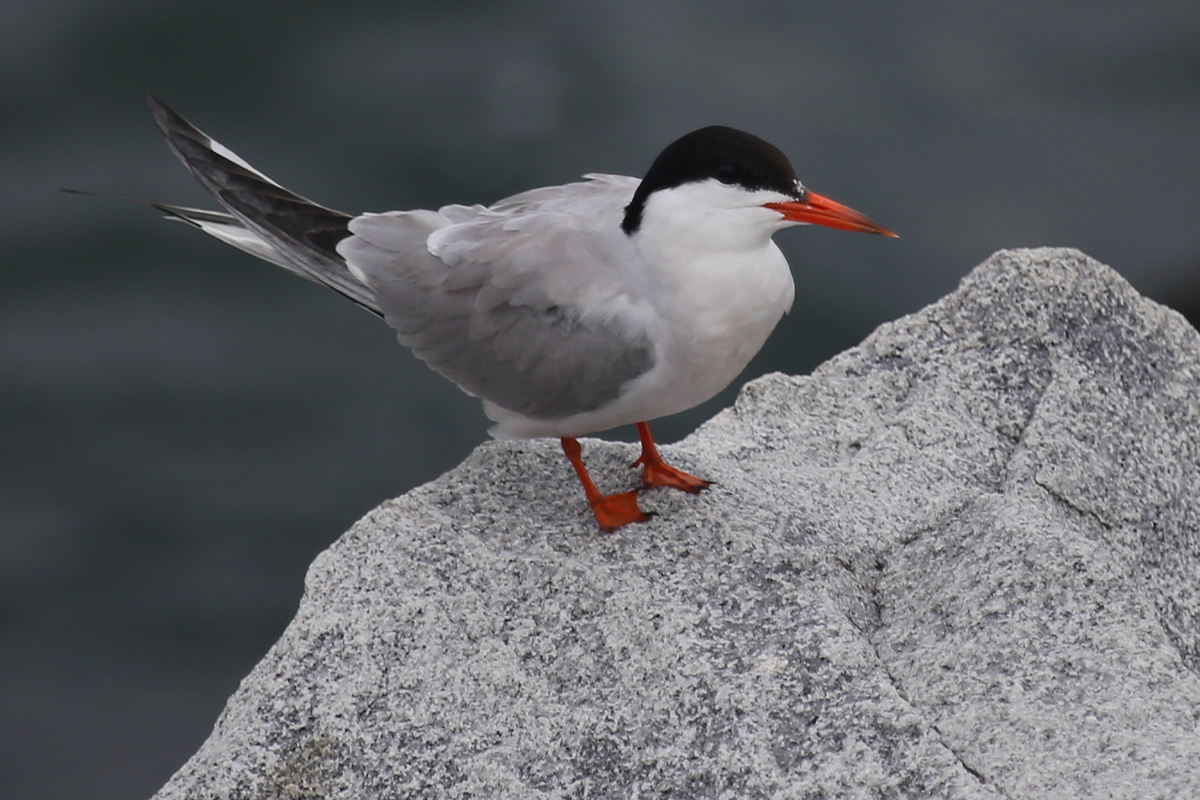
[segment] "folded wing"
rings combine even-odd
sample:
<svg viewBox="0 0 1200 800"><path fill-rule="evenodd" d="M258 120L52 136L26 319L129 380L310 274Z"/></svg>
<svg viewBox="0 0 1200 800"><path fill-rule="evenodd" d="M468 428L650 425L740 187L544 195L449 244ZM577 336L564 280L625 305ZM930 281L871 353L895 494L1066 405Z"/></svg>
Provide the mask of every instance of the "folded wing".
<svg viewBox="0 0 1200 800"><path fill-rule="evenodd" d="M468 392L506 409L536 419L561 419L600 408L618 397L627 383L652 368L655 356L643 322L645 308L627 291L637 281L619 280L611 271L629 268L611 248L627 246L622 236L596 236L595 225L617 229L620 209L637 186L637 180L615 176L589 176L589 181L527 192L491 206L449 206L437 211L395 212L354 217L320 206L282 187L153 97L149 106L175 155L230 213L154 204L156 208L229 244L335 290L385 319L417 356Z"/></svg>
<svg viewBox="0 0 1200 800"><path fill-rule="evenodd" d="M579 279L591 260L546 267L547 255L582 256L542 229L537 253L530 252L530 221L519 222L490 210L451 207L440 212L419 211L360 216L350 222L351 236L337 246L351 268L371 286L385 318L397 332L400 341L428 364L467 391L504 408L537 419L559 419L594 410L618 398L625 384L652 368L655 354L646 333L630 322L637 315L621 312L633 305L628 298L616 297L598 305L586 292L588 281ZM435 242L443 245L437 256L431 250Z"/></svg>

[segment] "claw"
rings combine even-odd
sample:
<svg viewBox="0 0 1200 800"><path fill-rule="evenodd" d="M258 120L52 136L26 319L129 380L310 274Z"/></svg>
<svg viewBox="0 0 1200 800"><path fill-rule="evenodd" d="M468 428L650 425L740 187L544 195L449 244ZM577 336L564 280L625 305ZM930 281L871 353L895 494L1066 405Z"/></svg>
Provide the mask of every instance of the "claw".
<svg viewBox="0 0 1200 800"><path fill-rule="evenodd" d="M644 466L642 478L644 488L667 487L675 488L693 494L697 494L710 486L711 482L697 477L667 464L661 460L643 462Z"/></svg>

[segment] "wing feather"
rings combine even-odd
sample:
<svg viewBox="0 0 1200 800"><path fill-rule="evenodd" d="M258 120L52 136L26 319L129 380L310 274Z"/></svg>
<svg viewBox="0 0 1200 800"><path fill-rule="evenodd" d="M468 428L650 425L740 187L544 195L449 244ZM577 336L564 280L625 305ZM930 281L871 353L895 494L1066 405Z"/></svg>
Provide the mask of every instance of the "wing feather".
<svg viewBox="0 0 1200 800"><path fill-rule="evenodd" d="M349 215L323 207L287 190L251 166L233 152L199 130L171 108L150 95L147 99L153 115L173 152L198 181L251 233L261 239L269 249L288 261L286 265L274 258L266 259L337 291L371 311L380 313L370 290L353 275L335 251L336 243L347 236ZM255 250L230 241L234 245L260 256Z"/></svg>
<svg viewBox="0 0 1200 800"><path fill-rule="evenodd" d="M507 200L491 208L453 206L451 212L398 212L363 215L348 223L353 235L338 244L338 252L371 287L387 321L418 357L466 390L501 407L537 419L557 419L594 410L618 398L625 385L654 366L654 351L647 334L629 314L584 312L584 307L604 296L604 270L621 271L622 265L590 260L583 241L593 234L589 224L554 210L547 211L527 194L518 202ZM589 184L572 184L542 196L558 202L562 192L580 186L613 204L613 198ZM624 298L624 308L635 304L632 298ZM519 209L499 214L497 208Z"/></svg>

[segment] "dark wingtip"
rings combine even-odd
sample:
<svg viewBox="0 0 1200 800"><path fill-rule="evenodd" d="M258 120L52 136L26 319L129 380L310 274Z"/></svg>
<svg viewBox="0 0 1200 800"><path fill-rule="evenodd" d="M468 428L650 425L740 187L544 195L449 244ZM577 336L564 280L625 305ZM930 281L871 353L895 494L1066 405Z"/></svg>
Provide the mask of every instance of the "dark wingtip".
<svg viewBox="0 0 1200 800"><path fill-rule="evenodd" d="M146 102L158 126L163 133L169 137L174 133L181 133L191 136L198 136L208 138L177 112L152 94L146 94Z"/></svg>
<svg viewBox="0 0 1200 800"><path fill-rule="evenodd" d="M153 202L147 201L110 194L71 188L61 188L60 191L66 193L108 200L114 200L144 205L155 205Z"/></svg>
<svg viewBox="0 0 1200 800"><path fill-rule="evenodd" d="M145 96L145 100L154 118L161 128L165 128L166 117L169 113L173 113L171 109L154 95L148 92Z"/></svg>
<svg viewBox="0 0 1200 800"><path fill-rule="evenodd" d="M145 100L148 106L156 116L162 112L169 112L174 113L172 109L165 103L152 93L145 94Z"/></svg>
<svg viewBox="0 0 1200 800"><path fill-rule="evenodd" d="M159 211L171 219L183 221L199 228L199 224L182 213L183 209L158 202L71 188L63 188L59 190L66 193L97 198L107 200L112 200L134 204L152 208Z"/></svg>

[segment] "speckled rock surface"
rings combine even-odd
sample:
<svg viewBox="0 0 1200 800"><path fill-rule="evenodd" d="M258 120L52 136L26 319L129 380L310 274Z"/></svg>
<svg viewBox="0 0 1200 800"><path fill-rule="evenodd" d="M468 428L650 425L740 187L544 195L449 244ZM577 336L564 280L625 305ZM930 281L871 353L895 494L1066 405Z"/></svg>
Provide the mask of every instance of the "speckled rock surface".
<svg viewBox="0 0 1200 800"><path fill-rule="evenodd" d="M158 798L819 798L1198 798L1200 779L1200 338L1180 316L1141 297L1112 270L1071 249L999 252L938 304L888 325L807 377L768 376L747 386L736 403L667 454L678 465L719 482L701 498L660 490L644 495L658 518L607 537L596 531L570 469L554 441L485 444L453 472L376 509L315 561L296 620L234 695L206 745L160 792ZM632 446L587 442L584 454L604 490L634 487Z"/></svg>

